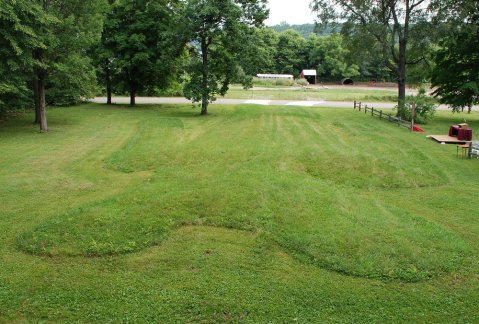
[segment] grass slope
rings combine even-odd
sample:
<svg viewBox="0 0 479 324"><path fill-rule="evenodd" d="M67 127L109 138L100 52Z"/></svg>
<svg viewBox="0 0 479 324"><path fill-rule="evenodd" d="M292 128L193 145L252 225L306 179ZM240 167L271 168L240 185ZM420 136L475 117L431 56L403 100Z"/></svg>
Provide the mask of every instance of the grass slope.
<svg viewBox="0 0 479 324"><path fill-rule="evenodd" d="M479 162L456 158L455 147L436 145L419 134L413 134L382 121L351 111L316 108L242 106L214 106L206 119L186 106L147 106L136 108L87 105L79 107L50 110L50 134L38 134L27 116L0 125L0 196L2 215L0 219L0 321L252 321L256 322L275 321L477 321L479 234L478 206L473 203L478 194L477 178ZM434 123L425 127L432 133L441 134L462 116L440 113ZM467 118L476 130L479 125L479 114Z"/></svg>

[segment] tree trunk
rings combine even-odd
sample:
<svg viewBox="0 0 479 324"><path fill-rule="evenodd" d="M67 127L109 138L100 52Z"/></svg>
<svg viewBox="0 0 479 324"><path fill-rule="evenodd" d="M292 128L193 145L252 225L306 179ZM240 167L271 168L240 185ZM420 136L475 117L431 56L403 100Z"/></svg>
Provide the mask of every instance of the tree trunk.
<svg viewBox="0 0 479 324"><path fill-rule="evenodd" d="M32 85L33 87L34 102L35 112L35 119L34 124L40 124L40 106L38 92L38 80L35 68L33 72L34 72L33 83Z"/></svg>
<svg viewBox="0 0 479 324"><path fill-rule="evenodd" d="M404 76L398 78L398 116L403 116L403 113L405 109L406 99L406 81Z"/></svg>
<svg viewBox="0 0 479 324"><path fill-rule="evenodd" d="M136 104L136 94L137 88L135 83L134 82L130 82L130 104L131 106L135 106Z"/></svg>
<svg viewBox="0 0 479 324"><path fill-rule="evenodd" d="M105 70L105 80L106 84L107 100L107 104L110 105L112 104L112 88L110 72L110 68L108 66Z"/></svg>
<svg viewBox="0 0 479 324"><path fill-rule="evenodd" d="M40 130L42 132L46 132L48 131L47 120L46 111L45 90L46 73L44 70L40 69L38 71L37 69L38 87L39 108Z"/></svg>
<svg viewBox="0 0 479 324"><path fill-rule="evenodd" d="M208 115L208 110L207 112L208 104L208 100L203 99L202 102L201 111L201 115Z"/></svg>
<svg viewBox="0 0 479 324"><path fill-rule="evenodd" d="M110 105L112 104L112 93L111 86L107 86L107 104Z"/></svg>
<svg viewBox="0 0 479 324"><path fill-rule="evenodd" d="M406 52L407 40L403 39L399 41L399 55L397 75L398 79L398 117L404 117L404 113L406 101Z"/></svg>
<svg viewBox="0 0 479 324"><path fill-rule="evenodd" d="M47 73L45 69L38 66L34 68L34 87L36 90L36 95L34 90L35 99L35 103L36 113L40 127L40 132L47 132L48 130L46 111L45 89L46 77L46 73ZM43 63L43 51L40 49L38 49L33 52L33 58L39 62L37 63Z"/></svg>
<svg viewBox="0 0 479 324"><path fill-rule="evenodd" d="M208 63L209 65L208 58L208 46L207 41L205 37L203 37L202 40L202 65L203 69L202 74L202 100L201 115L207 115L208 113L208 109L207 111L209 101L208 94L208 78L209 68Z"/></svg>

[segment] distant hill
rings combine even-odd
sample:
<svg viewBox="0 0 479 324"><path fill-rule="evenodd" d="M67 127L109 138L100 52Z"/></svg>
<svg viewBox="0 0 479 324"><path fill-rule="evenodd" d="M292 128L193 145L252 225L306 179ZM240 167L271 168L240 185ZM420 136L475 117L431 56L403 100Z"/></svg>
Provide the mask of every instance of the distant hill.
<svg viewBox="0 0 479 324"><path fill-rule="evenodd" d="M270 29L271 28L277 32L282 32L291 29L298 31L303 37L307 38L311 33L315 34L315 24L301 24L291 25L285 22L279 24L274 26L270 26ZM331 33L331 30L326 30L319 33L322 35L327 35Z"/></svg>
<svg viewBox="0 0 479 324"><path fill-rule="evenodd" d="M307 24L295 25L291 25L287 23L281 23L281 24L273 26L271 26L272 29L278 32L282 32L291 29L298 31L302 36L306 38L312 33L314 33L315 25L316 24Z"/></svg>

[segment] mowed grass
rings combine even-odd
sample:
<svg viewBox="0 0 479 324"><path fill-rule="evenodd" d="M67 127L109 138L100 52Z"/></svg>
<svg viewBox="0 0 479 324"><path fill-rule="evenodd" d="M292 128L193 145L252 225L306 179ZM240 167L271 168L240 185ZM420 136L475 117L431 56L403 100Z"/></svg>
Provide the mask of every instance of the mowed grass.
<svg viewBox="0 0 479 324"><path fill-rule="evenodd" d="M110 107L93 105L49 110L50 134L39 134L27 116L0 123L0 264L0 321L70 321L267 322L370 321L479 322L479 253L478 160L456 158L456 147L435 144L422 134L412 134L389 123L351 110L291 107L213 106L209 117L201 117L189 106ZM451 123L461 121L464 116L441 111L434 122L424 127L432 134L445 134ZM479 126L478 113L466 117L476 132Z"/></svg>
<svg viewBox="0 0 479 324"><path fill-rule="evenodd" d="M397 90L393 88L390 90L381 90L357 88L348 86L338 88L322 88L310 89L308 88L302 89L273 88L269 89L265 88L245 90L239 87L232 87L224 97L230 99L246 99L269 100L299 100L297 101L308 100L349 101L388 102L397 102Z"/></svg>

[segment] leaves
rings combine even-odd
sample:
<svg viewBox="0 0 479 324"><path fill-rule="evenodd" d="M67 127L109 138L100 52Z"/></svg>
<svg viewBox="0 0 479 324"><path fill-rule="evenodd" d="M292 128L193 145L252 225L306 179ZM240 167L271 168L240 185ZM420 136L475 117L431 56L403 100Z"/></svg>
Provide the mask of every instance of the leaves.
<svg viewBox="0 0 479 324"><path fill-rule="evenodd" d="M175 20L172 1L162 0L147 1L143 0L131 2L126 0L119 0L112 6L111 10L107 15L100 48L94 51L96 64L101 67L103 75L107 71L117 73L118 79L116 83L123 83L128 90L143 92L154 86L166 86L176 72L178 60L183 50L185 42L182 37L174 37Z"/></svg>
<svg viewBox="0 0 479 324"><path fill-rule="evenodd" d="M243 0L222 0L218 1L208 0L188 0L185 4L183 16L184 20L179 31L189 42L190 62L187 68L188 77L184 87L184 93L186 97L194 102L202 102L202 114L207 113L207 104L217 99L216 95L224 95L228 90L230 82L234 79L242 80L248 83L248 78L236 78L239 74L239 61L248 61L247 56L251 59L251 55L242 53L249 48L245 45L251 44L251 28L260 25L267 16L266 1L262 0L249 1Z"/></svg>
<svg viewBox="0 0 479 324"><path fill-rule="evenodd" d="M437 88L434 93L435 96L440 98L440 102L450 105L454 111L460 111L475 104L479 103L479 28L477 23L461 23L450 30L450 36L444 39L441 43L442 48L437 52L435 60L436 66L433 72L432 81L432 86Z"/></svg>

